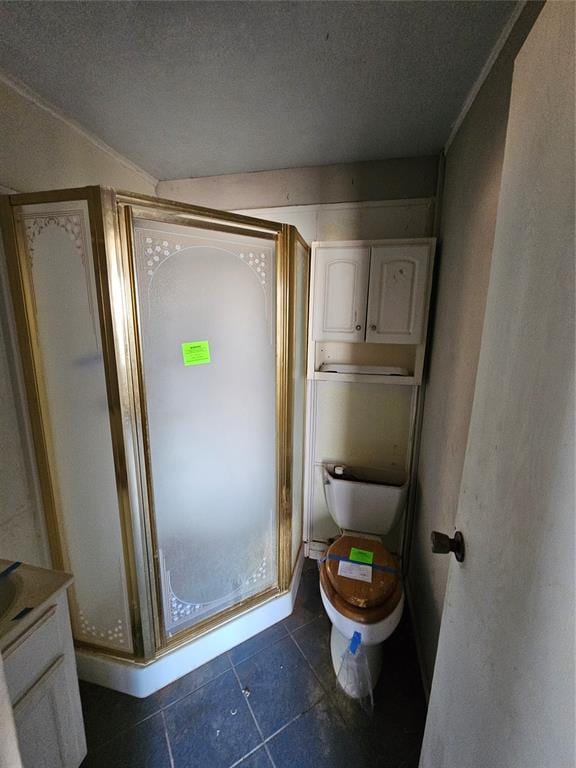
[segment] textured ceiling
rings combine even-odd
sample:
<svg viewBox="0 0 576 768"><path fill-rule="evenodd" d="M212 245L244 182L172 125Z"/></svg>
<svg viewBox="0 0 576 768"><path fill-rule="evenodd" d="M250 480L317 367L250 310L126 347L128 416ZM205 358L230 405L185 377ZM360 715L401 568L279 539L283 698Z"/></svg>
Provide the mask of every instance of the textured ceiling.
<svg viewBox="0 0 576 768"><path fill-rule="evenodd" d="M469 91L515 6L515 2L408 2L0 2L0 66L157 178L166 179L429 154L440 151Z"/></svg>

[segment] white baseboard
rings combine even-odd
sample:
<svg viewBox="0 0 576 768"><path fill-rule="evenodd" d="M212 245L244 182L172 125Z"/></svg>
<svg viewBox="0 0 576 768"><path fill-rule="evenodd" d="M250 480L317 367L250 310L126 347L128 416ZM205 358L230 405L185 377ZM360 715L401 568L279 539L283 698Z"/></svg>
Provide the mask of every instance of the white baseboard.
<svg viewBox="0 0 576 768"><path fill-rule="evenodd" d="M77 649L76 655L78 674L81 680L97 684L140 698L146 697L285 618L292 613L302 571L304 556L302 547L289 591L244 613L223 625L146 664L113 659L103 654Z"/></svg>

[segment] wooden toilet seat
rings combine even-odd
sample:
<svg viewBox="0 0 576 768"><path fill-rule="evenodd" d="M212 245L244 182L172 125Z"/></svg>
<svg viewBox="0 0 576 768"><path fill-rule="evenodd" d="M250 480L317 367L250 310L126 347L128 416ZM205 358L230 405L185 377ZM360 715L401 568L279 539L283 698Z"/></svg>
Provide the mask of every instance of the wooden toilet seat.
<svg viewBox="0 0 576 768"><path fill-rule="evenodd" d="M384 620L394 611L402 597L402 587L396 559L387 551L380 541L347 534L343 534L328 549L327 558L322 564L320 571L320 581L327 598L339 613L352 620L367 624L374 623ZM373 552L373 565L382 566L388 570L372 569L372 582L366 582L338 575L341 558L348 558L352 547Z"/></svg>

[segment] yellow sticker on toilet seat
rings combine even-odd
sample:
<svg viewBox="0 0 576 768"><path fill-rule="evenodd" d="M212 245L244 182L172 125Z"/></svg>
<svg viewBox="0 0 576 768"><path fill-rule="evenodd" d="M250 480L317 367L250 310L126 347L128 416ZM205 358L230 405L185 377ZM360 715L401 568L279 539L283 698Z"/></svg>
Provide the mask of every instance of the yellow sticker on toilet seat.
<svg viewBox="0 0 576 768"><path fill-rule="evenodd" d="M354 547L352 547L350 551L349 558L352 561L364 563L369 564L373 564L374 553L370 551L365 550Z"/></svg>

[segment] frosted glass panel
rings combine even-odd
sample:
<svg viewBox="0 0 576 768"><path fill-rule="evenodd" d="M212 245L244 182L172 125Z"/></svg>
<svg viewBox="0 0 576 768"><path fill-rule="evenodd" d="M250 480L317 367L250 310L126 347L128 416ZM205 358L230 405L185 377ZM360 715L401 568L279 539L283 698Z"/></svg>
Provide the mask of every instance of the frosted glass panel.
<svg viewBox="0 0 576 768"><path fill-rule="evenodd" d="M155 524L162 586L164 628L169 636L277 583L276 444L275 397L275 245L270 239L223 233L138 219L134 223L135 260Z"/></svg>
<svg viewBox="0 0 576 768"><path fill-rule="evenodd" d="M119 650L132 651L131 631L115 475L96 295L87 205L81 201L21 207L18 216L31 269L42 366L48 403L44 416L49 422L54 452L52 459L60 496L59 513L62 517L75 588L76 601L71 605L75 639Z"/></svg>
<svg viewBox="0 0 576 768"><path fill-rule="evenodd" d="M301 243L297 241L294 254L294 345L292 374L293 388L292 463L292 564L295 564L302 539L303 525L303 483L306 388L306 364L308 277L308 251Z"/></svg>

